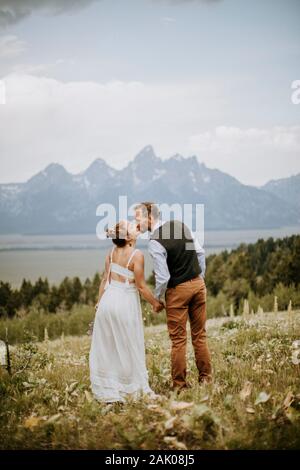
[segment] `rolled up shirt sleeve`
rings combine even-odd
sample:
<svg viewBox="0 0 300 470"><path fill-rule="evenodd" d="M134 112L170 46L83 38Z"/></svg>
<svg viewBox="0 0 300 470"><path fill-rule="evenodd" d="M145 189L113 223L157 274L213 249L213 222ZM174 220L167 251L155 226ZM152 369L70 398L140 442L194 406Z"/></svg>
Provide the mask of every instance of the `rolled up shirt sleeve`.
<svg viewBox="0 0 300 470"><path fill-rule="evenodd" d="M195 234L196 233L192 233L194 244L197 255L198 260L201 271L201 275L204 279L205 275L206 267L205 252L204 248L201 246Z"/></svg>
<svg viewBox="0 0 300 470"><path fill-rule="evenodd" d="M159 300L164 300L164 298L167 287L168 282L170 278L170 275L167 263L167 253L164 247L158 242L154 240L149 240L148 250L150 254L153 261L153 266L155 277L155 292L154 290L155 297Z"/></svg>

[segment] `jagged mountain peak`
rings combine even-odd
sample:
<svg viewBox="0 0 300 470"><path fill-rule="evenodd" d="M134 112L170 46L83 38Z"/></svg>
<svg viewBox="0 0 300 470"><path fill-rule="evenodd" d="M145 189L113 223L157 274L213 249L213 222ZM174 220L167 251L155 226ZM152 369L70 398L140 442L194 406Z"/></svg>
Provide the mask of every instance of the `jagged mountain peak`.
<svg viewBox="0 0 300 470"><path fill-rule="evenodd" d="M191 167L195 169L202 167L202 164L200 164L198 158L194 155L186 157L178 153L176 153L166 160L167 162L177 164L175 163L185 166ZM205 168L205 166L203 163L203 168Z"/></svg>
<svg viewBox="0 0 300 470"><path fill-rule="evenodd" d="M133 163L140 163L144 164L148 162L153 162L157 160L161 160L157 157L155 153L152 145L147 145L136 155L133 161Z"/></svg>
<svg viewBox="0 0 300 470"><path fill-rule="evenodd" d="M67 172L63 166L57 163L52 163L25 183L13 185L0 185L1 233L62 233L67 231L71 233L94 232L96 223L95 208L101 203L117 204L119 195L127 195L130 201L135 202L142 200L154 200L160 203L205 204L205 229L238 229L268 227L277 227L285 225L298 225L300 221L298 204L300 199L298 175L289 179L269 184L262 188L256 188L242 184L231 176L219 170L206 167L205 163L200 163L196 155L185 157L178 153L164 159L157 157L152 146L147 144L125 168L118 170L110 167L103 158L96 158L84 171L75 175Z"/></svg>
<svg viewBox="0 0 300 470"><path fill-rule="evenodd" d="M41 172L39 173L43 175L44 176L46 176L58 174L64 174L68 173L64 166L58 163L51 163L46 166L46 168Z"/></svg>
<svg viewBox="0 0 300 470"><path fill-rule="evenodd" d="M92 162L82 174L89 176L97 174L99 174L99 172L108 171L110 171L108 172L114 171L106 162L105 160L101 158L97 158Z"/></svg>
<svg viewBox="0 0 300 470"><path fill-rule="evenodd" d="M262 186L260 187L264 189L267 187L276 186L278 186L288 183L293 182L293 183L297 181L298 183L300 180L300 173L292 175L289 177L287 177L275 180L276 179L272 179Z"/></svg>
<svg viewBox="0 0 300 470"><path fill-rule="evenodd" d="M70 179L71 175L67 171L64 166L58 163L49 163L44 169L33 176L26 182L26 187L39 187L39 185L45 185L53 184L57 183L58 184Z"/></svg>
<svg viewBox="0 0 300 470"><path fill-rule="evenodd" d="M170 157L171 160L182 161L184 160L184 158L181 154L177 153Z"/></svg>
<svg viewBox="0 0 300 470"><path fill-rule="evenodd" d="M272 180L267 183L259 188L277 196L278 196L293 206L298 210L300 209L300 173L287 177L276 180Z"/></svg>

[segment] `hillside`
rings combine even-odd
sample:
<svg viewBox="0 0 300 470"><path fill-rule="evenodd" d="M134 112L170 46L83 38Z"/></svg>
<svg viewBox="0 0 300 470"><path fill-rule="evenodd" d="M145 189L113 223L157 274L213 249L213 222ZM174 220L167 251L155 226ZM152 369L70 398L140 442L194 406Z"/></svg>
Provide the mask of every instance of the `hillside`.
<svg viewBox="0 0 300 470"><path fill-rule="evenodd" d="M163 449L300 449L300 378L299 363L300 311L288 315L286 311L278 314L271 313L233 320L223 318L208 321L208 339L213 361L214 381L211 385L198 386L193 354L190 343L188 349L188 375L191 388L176 396L170 392L170 345L165 324L146 328L146 350L150 384L153 390L161 396L154 401L143 400L136 402L129 401L125 406L101 405L94 400L90 390L88 360L90 336L68 337L36 344L30 343L14 348L12 358L13 374L10 378L4 369L0 369L1 405L0 449ZM31 351L31 360L27 369L22 369Z"/></svg>

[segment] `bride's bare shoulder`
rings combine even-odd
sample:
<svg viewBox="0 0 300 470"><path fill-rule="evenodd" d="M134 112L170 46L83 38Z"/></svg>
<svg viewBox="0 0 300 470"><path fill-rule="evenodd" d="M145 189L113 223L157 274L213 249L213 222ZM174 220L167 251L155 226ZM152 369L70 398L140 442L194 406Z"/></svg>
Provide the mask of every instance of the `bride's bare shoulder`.
<svg viewBox="0 0 300 470"><path fill-rule="evenodd" d="M140 261L144 260L144 256L143 252L140 249L136 249L134 255L134 259L137 261L141 260Z"/></svg>

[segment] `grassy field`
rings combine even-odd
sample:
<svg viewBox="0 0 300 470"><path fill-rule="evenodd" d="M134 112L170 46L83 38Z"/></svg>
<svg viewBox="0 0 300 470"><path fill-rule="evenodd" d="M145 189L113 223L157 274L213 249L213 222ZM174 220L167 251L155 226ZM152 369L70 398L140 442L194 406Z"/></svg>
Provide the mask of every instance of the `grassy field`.
<svg viewBox="0 0 300 470"><path fill-rule="evenodd" d="M90 336L68 336L53 340L36 343L28 342L12 348L12 377L2 368L0 378L0 449L291 449L300 448L300 311L290 314L286 312L258 314L245 318L240 317L212 319L207 324L214 371L214 380L212 384L199 386L190 341L188 348L188 371L191 388L178 395L170 392L170 345L165 324L145 327L147 360L151 386L160 397L154 401L145 398L136 402L130 401L124 405L103 405L94 400L90 392L88 361Z"/></svg>

